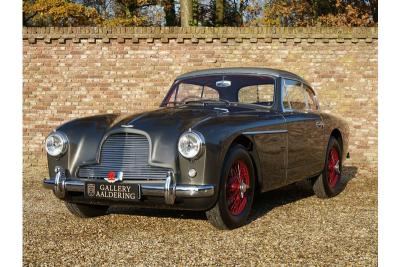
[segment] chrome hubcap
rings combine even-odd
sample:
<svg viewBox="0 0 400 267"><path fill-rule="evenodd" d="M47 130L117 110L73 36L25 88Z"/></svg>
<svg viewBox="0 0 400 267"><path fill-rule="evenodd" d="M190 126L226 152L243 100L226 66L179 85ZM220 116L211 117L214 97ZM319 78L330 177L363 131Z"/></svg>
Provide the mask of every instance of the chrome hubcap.
<svg viewBox="0 0 400 267"><path fill-rule="evenodd" d="M339 160L338 160L335 165L334 168L335 172L338 174L340 174L340 169Z"/></svg>
<svg viewBox="0 0 400 267"><path fill-rule="evenodd" d="M245 193L249 187L247 184L242 181L241 180L240 187L240 197L243 198Z"/></svg>

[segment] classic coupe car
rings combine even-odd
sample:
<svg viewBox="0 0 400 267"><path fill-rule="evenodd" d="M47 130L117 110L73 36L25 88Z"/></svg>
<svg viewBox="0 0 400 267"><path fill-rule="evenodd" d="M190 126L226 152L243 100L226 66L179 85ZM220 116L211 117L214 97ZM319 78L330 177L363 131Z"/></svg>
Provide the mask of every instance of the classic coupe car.
<svg viewBox="0 0 400 267"><path fill-rule="evenodd" d="M52 189L56 196L64 201L70 212L80 217L92 217L106 214L109 207L120 205L205 211L210 223L220 229L231 229L242 226L247 222L256 193L269 191L302 180L308 180L318 198L331 198L343 190L345 181L342 177L342 164L348 149L349 129L345 121L335 116L321 112L315 93L310 84L295 74L285 71L263 68L222 68L190 72L180 76L175 80L158 109L150 112L125 116L109 114L77 119L61 125L50 133L45 142L50 178L44 180L44 186Z"/></svg>

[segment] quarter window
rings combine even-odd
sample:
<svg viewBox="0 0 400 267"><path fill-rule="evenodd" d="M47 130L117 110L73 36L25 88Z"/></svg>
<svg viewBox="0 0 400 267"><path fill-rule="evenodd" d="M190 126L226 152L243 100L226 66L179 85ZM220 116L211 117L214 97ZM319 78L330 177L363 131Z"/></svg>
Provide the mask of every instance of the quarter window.
<svg viewBox="0 0 400 267"><path fill-rule="evenodd" d="M307 103L305 91L301 82L296 81L292 80L284 80L283 101L283 105L285 109L292 110L296 110L303 111L307 109Z"/></svg>
<svg viewBox="0 0 400 267"><path fill-rule="evenodd" d="M311 89L307 86L305 86L306 90L307 101L308 109L312 111L316 111L318 110L318 106L316 98L314 94Z"/></svg>

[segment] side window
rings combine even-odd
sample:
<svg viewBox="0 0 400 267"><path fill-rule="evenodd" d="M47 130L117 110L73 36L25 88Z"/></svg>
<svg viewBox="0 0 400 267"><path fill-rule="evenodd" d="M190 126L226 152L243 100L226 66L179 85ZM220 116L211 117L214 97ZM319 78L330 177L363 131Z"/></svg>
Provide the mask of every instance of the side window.
<svg viewBox="0 0 400 267"><path fill-rule="evenodd" d="M317 111L318 109L318 105L315 94L312 91L309 87L304 85L306 89L307 103L308 109L312 111Z"/></svg>
<svg viewBox="0 0 400 267"><path fill-rule="evenodd" d="M307 103L305 91L303 87L302 83L292 80L286 80L285 78L284 82L283 99L283 105L285 109L294 110L298 110L302 111L307 109Z"/></svg>
<svg viewBox="0 0 400 267"><path fill-rule="evenodd" d="M240 103L257 104L272 106L273 102L274 92L274 84L262 84L258 85L255 85L242 87L239 91L238 94L238 99Z"/></svg>

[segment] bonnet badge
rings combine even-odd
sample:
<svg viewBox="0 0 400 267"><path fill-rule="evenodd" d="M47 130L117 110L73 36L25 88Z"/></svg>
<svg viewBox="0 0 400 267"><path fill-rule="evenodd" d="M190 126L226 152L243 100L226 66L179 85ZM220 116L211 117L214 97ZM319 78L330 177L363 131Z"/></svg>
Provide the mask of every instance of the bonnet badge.
<svg viewBox="0 0 400 267"><path fill-rule="evenodd" d="M125 124L121 125L121 127L126 128L132 128L135 126L133 125L128 124Z"/></svg>
<svg viewBox="0 0 400 267"><path fill-rule="evenodd" d="M123 179L123 172L121 171L117 172L117 175L114 171L110 171L107 176L107 177L103 179L110 183L114 183L118 181L122 181Z"/></svg>

